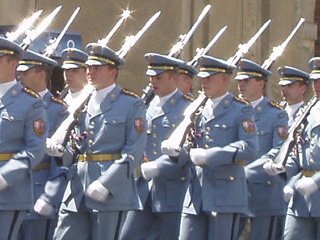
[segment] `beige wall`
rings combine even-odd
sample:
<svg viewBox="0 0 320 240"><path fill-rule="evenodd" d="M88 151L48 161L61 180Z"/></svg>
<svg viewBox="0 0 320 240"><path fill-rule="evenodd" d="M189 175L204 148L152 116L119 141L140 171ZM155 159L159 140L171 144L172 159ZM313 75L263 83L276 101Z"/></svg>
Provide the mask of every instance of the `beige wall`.
<svg viewBox="0 0 320 240"><path fill-rule="evenodd" d="M276 69L282 65L289 65L309 71L307 63L314 51L314 41L316 37L316 25L313 23L315 0L214 0L130 0L82 0L72 1L62 0L58 1L42 0L0 0L0 25L17 24L32 11L44 8L43 16L47 14L60 3L63 8L51 26L51 29L61 29L64 25L76 7L81 6L81 11L69 29L81 33L83 40L83 47L90 42L94 42L103 37L108 33L120 17L121 9L128 7L133 10L132 17L121 28L112 39L109 46L117 51L123 43L126 35L135 34L142 26L156 11L161 10L162 14L158 20L129 53L126 58L127 63L123 68L119 77L119 83L123 86L133 90L140 94L142 89L147 84L148 79L145 75L146 63L142 56L148 52L168 53L171 47L178 39L180 34L186 34L206 4L213 4L209 14L185 48L181 56L185 60L190 60L196 52L196 48L205 46L222 26L228 25L228 29L217 44L209 51L210 55L227 59L236 52L238 44L247 42L266 20L272 19L271 25L245 57L261 64L269 56L273 47L279 45L288 35L301 17L306 17L306 22L288 46L284 53L271 68L274 73L274 77L270 79L268 86L268 95L273 99L280 99L279 90L276 85L277 79ZM236 92L236 84L232 82L230 90ZM199 87L198 81L195 79L195 88Z"/></svg>

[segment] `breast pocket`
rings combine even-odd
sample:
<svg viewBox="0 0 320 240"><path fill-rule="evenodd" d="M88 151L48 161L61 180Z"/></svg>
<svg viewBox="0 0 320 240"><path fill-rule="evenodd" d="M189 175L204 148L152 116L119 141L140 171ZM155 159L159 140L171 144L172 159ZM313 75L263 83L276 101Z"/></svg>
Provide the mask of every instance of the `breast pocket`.
<svg viewBox="0 0 320 240"><path fill-rule="evenodd" d="M6 112L1 114L1 123L0 134L2 138L11 139L15 139L20 138L23 136L24 132L24 122L23 117L15 114L10 114Z"/></svg>
<svg viewBox="0 0 320 240"><path fill-rule="evenodd" d="M228 143L234 139L235 139L238 133L237 132L234 127L234 122L232 121L227 120L223 120L209 125L204 129L208 132L209 131L210 136L214 139L219 139L219 143L220 142L223 144Z"/></svg>
<svg viewBox="0 0 320 240"><path fill-rule="evenodd" d="M126 125L125 127L126 120L124 116L109 116L111 117L107 117L103 122L104 122L103 127L104 137L109 138L113 142L122 139L125 135Z"/></svg>

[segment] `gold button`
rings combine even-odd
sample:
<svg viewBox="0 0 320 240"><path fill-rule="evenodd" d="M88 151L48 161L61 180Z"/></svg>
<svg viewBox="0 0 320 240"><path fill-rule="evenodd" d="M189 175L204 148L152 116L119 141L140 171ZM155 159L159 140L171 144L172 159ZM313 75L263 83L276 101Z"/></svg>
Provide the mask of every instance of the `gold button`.
<svg viewBox="0 0 320 240"><path fill-rule="evenodd" d="M90 125L94 126L95 124L96 123L92 121L90 124Z"/></svg>
<svg viewBox="0 0 320 240"><path fill-rule="evenodd" d="M264 133L264 131L262 130L260 130L260 134L263 135Z"/></svg>
<svg viewBox="0 0 320 240"><path fill-rule="evenodd" d="M175 128L177 126L174 124L172 124L172 127Z"/></svg>
<svg viewBox="0 0 320 240"><path fill-rule="evenodd" d="M170 102L172 104L174 104L176 102L175 99L171 99Z"/></svg>
<svg viewBox="0 0 320 240"><path fill-rule="evenodd" d="M310 154L313 155L314 155L314 150L312 149L310 149Z"/></svg>
<svg viewBox="0 0 320 240"><path fill-rule="evenodd" d="M270 185L272 184L272 181L269 180L268 182L267 180L267 184Z"/></svg>
<svg viewBox="0 0 320 240"><path fill-rule="evenodd" d="M153 138L156 138L157 137L156 133L154 133L152 134Z"/></svg>
<svg viewBox="0 0 320 240"><path fill-rule="evenodd" d="M209 147L209 145L205 144L204 147L206 149L210 148Z"/></svg>
<svg viewBox="0 0 320 240"><path fill-rule="evenodd" d="M17 95L17 91L16 90L12 90L11 94L12 92L12 95Z"/></svg>
<svg viewBox="0 0 320 240"><path fill-rule="evenodd" d="M89 132L90 135L94 135L94 132L92 131Z"/></svg>
<svg viewBox="0 0 320 240"><path fill-rule="evenodd" d="M183 181L187 179L184 177L179 178Z"/></svg>
<svg viewBox="0 0 320 240"><path fill-rule="evenodd" d="M152 145L155 147L157 146L157 143L154 142Z"/></svg>
<svg viewBox="0 0 320 240"><path fill-rule="evenodd" d="M231 176L228 178L232 181L235 179L233 178L235 177Z"/></svg>
<svg viewBox="0 0 320 240"><path fill-rule="evenodd" d="M313 164L316 162L312 159L310 159L310 163Z"/></svg>
<svg viewBox="0 0 320 240"><path fill-rule="evenodd" d="M205 138L208 142L210 140L210 136L206 135Z"/></svg>
<svg viewBox="0 0 320 240"><path fill-rule="evenodd" d="M211 128L210 127L206 127L206 131L209 131L207 132L211 131Z"/></svg>
<svg viewBox="0 0 320 240"><path fill-rule="evenodd" d="M112 123L115 124L116 124L116 120L113 120Z"/></svg>
<svg viewBox="0 0 320 240"><path fill-rule="evenodd" d="M153 154L156 155L157 155L157 151L153 151Z"/></svg>
<svg viewBox="0 0 320 240"><path fill-rule="evenodd" d="M91 140L90 138L88 141L89 144L92 144L93 142L92 138Z"/></svg>
<svg viewBox="0 0 320 240"><path fill-rule="evenodd" d="M262 109L261 105L260 107L259 105L257 108L257 111L261 111Z"/></svg>
<svg viewBox="0 0 320 240"><path fill-rule="evenodd" d="M156 129L157 127L154 123L152 126L153 129Z"/></svg>
<svg viewBox="0 0 320 240"><path fill-rule="evenodd" d="M222 124L222 128L227 128L227 125L226 124Z"/></svg>
<svg viewBox="0 0 320 240"><path fill-rule="evenodd" d="M111 97L113 99L117 98L116 97L116 94L112 94Z"/></svg>
<svg viewBox="0 0 320 240"><path fill-rule="evenodd" d="M311 135L312 137L316 137L314 136L316 135L313 131Z"/></svg>
<svg viewBox="0 0 320 240"><path fill-rule="evenodd" d="M15 119L14 116L10 116L10 118L9 116L10 120L14 120Z"/></svg>
<svg viewBox="0 0 320 240"><path fill-rule="evenodd" d="M229 100L225 100L224 102L225 104L229 104L231 102Z"/></svg>

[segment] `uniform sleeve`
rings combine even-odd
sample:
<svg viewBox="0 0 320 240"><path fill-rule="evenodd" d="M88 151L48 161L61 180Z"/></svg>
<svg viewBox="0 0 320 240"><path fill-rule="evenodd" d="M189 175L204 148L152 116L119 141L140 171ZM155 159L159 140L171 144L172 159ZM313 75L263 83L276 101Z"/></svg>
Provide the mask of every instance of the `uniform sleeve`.
<svg viewBox="0 0 320 240"><path fill-rule="evenodd" d="M288 131L288 117L287 113L283 110L281 112L277 114L277 120L275 123L273 134L273 148L280 146L284 141L287 137Z"/></svg>
<svg viewBox="0 0 320 240"><path fill-rule="evenodd" d="M4 165L0 169L0 173L5 179L9 185L17 184L21 181L28 175L30 170L37 166L41 161L44 156L45 152L45 141L48 135L48 124L47 115L44 108L42 101L39 99L38 101L29 107L26 117L24 125L24 134L25 146L12 158Z"/></svg>
<svg viewBox="0 0 320 240"><path fill-rule="evenodd" d="M233 142L225 146L221 147L216 147L210 148L206 150L206 162L209 167L214 167L227 164L231 164L240 161L248 161L253 159L259 146L258 145L258 139L257 137L256 128L253 117L253 110L251 105L246 105L242 110L241 115L240 113L235 129L238 133L238 141Z"/></svg>
<svg viewBox="0 0 320 240"><path fill-rule="evenodd" d="M134 170L142 160L143 154L146 144L146 130L145 132L146 117L145 106L141 99L137 99L132 106L129 111L126 120L126 139L125 144L121 152L122 157L114 162L102 176L98 179L112 194L116 195L118 190L119 192L122 189L121 184L125 184L125 181L120 180L125 177L129 178L133 177Z"/></svg>

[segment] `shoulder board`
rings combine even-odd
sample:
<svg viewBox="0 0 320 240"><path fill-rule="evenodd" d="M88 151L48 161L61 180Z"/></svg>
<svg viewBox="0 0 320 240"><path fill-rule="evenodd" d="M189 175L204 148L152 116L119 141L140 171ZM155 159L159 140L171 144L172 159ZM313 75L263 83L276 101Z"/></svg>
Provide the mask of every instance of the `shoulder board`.
<svg viewBox="0 0 320 240"><path fill-rule="evenodd" d="M122 93L124 93L124 94L132 96L136 98L140 98L141 97L137 94L127 89L122 89Z"/></svg>
<svg viewBox="0 0 320 240"><path fill-rule="evenodd" d="M32 90L28 88L24 87L26 88L23 88L23 91L32 96L36 98L40 98L40 95Z"/></svg>
<svg viewBox="0 0 320 240"><path fill-rule="evenodd" d="M192 96L188 95L184 95L184 98L189 101L192 102L196 99Z"/></svg>
<svg viewBox="0 0 320 240"><path fill-rule="evenodd" d="M280 110L285 110L283 109L285 108L273 101L269 101L270 106L274 107Z"/></svg>
<svg viewBox="0 0 320 240"><path fill-rule="evenodd" d="M238 102L240 102L244 104L250 104L249 101L246 100L237 96L234 96L234 100Z"/></svg>
<svg viewBox="0 0 320 240"><path fill-rule="evenodd" d="M52 101L62 105L65 106L67 106L67 103L61 99L53 96L51 98Z"/></svg>

